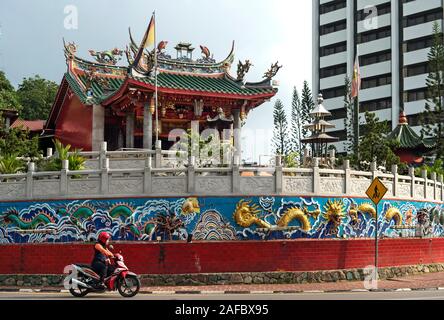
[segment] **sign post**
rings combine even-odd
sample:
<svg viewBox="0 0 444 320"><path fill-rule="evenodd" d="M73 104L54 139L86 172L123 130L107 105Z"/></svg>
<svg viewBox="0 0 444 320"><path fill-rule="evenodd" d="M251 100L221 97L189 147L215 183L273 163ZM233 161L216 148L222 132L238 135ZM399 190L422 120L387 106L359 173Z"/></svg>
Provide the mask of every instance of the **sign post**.
<svg viewBox="0 0 444 320"><path fill-rule="evenodd" d="M387 192L388 190L384 185L379 179L380 178L375 178L370 186L366 192L367 196L372 200L376 207L375 236L375 262L376 276L376 280L378 280L378 239L379 223L378 206L380 202Z"/></svg>

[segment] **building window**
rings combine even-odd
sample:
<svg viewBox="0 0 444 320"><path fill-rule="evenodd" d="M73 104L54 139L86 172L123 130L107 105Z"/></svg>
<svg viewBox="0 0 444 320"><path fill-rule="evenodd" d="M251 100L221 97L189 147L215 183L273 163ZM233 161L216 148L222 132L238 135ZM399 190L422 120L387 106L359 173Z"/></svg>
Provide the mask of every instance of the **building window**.
<svg viewBox="0 0 444 320"><path fill-rule="evenodd" d="M342 52L345 52L347 49L347 42L340 42L342 43L338 43L320 48L320 56L322 57L330 55L335 54Z"/></svg>
<svg viewBox="0 0 444 320"><path fill-rule="evenodd" d="M324 99L330 99L342 96L346 95L345 94L345 86L341 86L339 87L332 88L330 89L322 90L322 92Z"/></svg>
<svg viewBox="0 0 444 320"><path fill-rule="evenodd" d="M441 6L440 8L431 10L426 12L423 12L408 16L403 18L403 24L404 28L413 26L438 20L443 19L443 10Z"/></svg>
<svg viewBox="0 0 444 320"><path fill-rule="evenodd" d="M341 108L339 109L329 110L331 113L331 117L329 117L329 120L334 120L343 119L347 117L347 112L345 108Z"/></svg>
<svg viewBox="0 0 444 320"><path fill-rule="evenodd" d="M426 88L420 88L422 89L417 89L404 92L404 102L411 102L415 101L424 100L427 98L428 94L427 95L428 89Z"/></svg>
<svg viewBox="0 0 444 320"><path fill-rule="evenodd" d="M337 65L320 69L320 78L326 78L335 76L348 73L347 72L347 64L339 64L341 65Z"/></svg>
<svg viewBox="0 0 444 320"><path fill-rule="evenodd" d="M336 0L338 1L334 1L324 4L320 5L320 14L324 14L338 10L339 10L346 7L346 0Z"/></svg>
<svg viewBox="0 0 444 320"><path fill-rule="evenodd" d="M336 22L321 26L320 29L320 36L335 32L343 30L347 29L346 28L346 20L342 20Z"/></svg>
<svg viewBox="0 0 444 320"><path fill-rule="evenodd" d="M382 98L384 99L380 99L362 102L360 105L360 112L373 112L378 110L391 109L392 105L392 99L390 98Z"/></svg>
<svg viewBox="0 0 444 320"><path fill-rule="evenodd" d="M388 3L384 3L377 6L376 5L377 11L377 15L380 16L381 16L385 14L391 13L391 4L389 1ZM367 12L366 14L365 9L358 11L357 16L357 20L360 21L365 20L368 16L370 13Z"/></svg>
<svg viewBox="0 0 444 320"><path fill-rule="evenodd" d="M404 43L404 52L409 52L423 49L432 47L434 41L434 37L433 35L425 37L411 40Z"/></svg>
<svg viewBox="0 0 444 320"><path fill-rule="evenodd" d="M377 53L373 53L368 55L361 56L360 59L360 65L363 66L379 63L392 60L391 59L391 50L385 50L387 51L382 51Z"/></svg>
<svg viewBox="0 0 444 320"><path fill-rule="evenodd" d="M361 89L367 89L382 86L391 84L391 74L384 74L386 75L381 75L374 77L362 79Z"/></svg>
<svg viewBox="0 0 444 320"><path fill-rule="evenodd" d="M358 43L360 44L385 38L391 36L391 27L389 26L387 27L381 28L379 29L366 32L358 34Z"/></svg>
<svg viewBox="0 0 444 320"><path fill-rule="evenodd" d="M426 74L430 73L430 68L428 62L424 62L426 63L414 64L416 65L411 65L404 67L404 76L407 77L411 77L419 75Z"/></svg>

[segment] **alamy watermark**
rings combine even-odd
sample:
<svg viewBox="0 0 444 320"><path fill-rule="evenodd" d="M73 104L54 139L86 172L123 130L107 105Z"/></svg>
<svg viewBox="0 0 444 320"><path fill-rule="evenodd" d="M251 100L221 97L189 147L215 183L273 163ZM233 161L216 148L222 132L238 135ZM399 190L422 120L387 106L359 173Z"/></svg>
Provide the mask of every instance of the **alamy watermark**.
<svg viewBox="0 0 444 320"><path fill-rule="evenodd" d="M79 23L78 18L78 10L77 6L73 5L66 5L64 8L64 12L65 16L63 24L64 24L64 28L68 30L77 30L78 28Z"/></svg>
<svg viewBox="0 0 444 320"><path fill-rule="evenodd" d="M372 5L367 5L369 6L364 7L363 11L364 15L363 26L365 30L373 30L378 29L379 25L378 14L378 10L376 6Z"/></svg>
<svg viewBox="0 0 444 320"><path fill-rule="evenodd" d="M374 265L370 265L366 267L365 267L363 271L364 273L364 288L368 290L374 290L378 289L378 267L377 269Z"/></svg>

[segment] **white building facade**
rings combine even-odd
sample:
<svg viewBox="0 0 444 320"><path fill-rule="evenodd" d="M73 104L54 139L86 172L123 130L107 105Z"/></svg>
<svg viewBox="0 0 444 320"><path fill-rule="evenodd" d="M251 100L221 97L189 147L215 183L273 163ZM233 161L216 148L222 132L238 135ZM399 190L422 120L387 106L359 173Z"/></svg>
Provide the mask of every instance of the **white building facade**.
<svg viewBox="0 0 444 320"><path fill-rule="evenodd" d="M362 84L360 95L361 124L365 123L364 114L367 110L373 112L382 120L387 120L393 129L398 125L400 111L404 110L412 127L419 133L419 115L425 108L426 81L429 71L427 60L433 38L433 23L438 22L442 30L444 5L443 0L313 0L313 94L321 92L325 100L324 105L333 114L329 121L337 127L328 133L340 138L340 142L334 144L340 154L345 151L346 130L344 124L346 113L344 108L345 76L352 77L354 61L357 52L360 60Z"/></svg>

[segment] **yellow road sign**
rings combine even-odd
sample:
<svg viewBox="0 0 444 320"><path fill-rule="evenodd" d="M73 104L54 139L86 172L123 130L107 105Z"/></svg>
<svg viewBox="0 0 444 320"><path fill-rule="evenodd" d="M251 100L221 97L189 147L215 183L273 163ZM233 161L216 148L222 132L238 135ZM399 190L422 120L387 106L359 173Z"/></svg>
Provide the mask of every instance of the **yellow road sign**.
<svg viewBox="0 0 444 320"><path fill-rule="evenodd" d="M375 205L378 205L379 203L387 192L388 190L381 181L377 178L376 177L366 192L367 196L372 200Z"/></svg>

